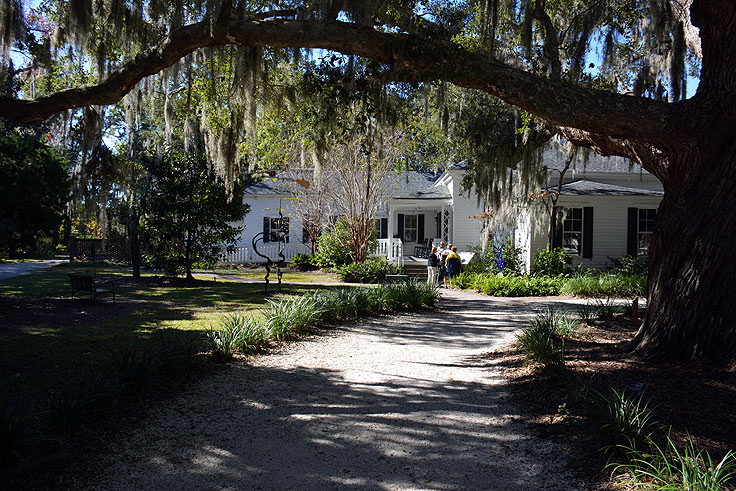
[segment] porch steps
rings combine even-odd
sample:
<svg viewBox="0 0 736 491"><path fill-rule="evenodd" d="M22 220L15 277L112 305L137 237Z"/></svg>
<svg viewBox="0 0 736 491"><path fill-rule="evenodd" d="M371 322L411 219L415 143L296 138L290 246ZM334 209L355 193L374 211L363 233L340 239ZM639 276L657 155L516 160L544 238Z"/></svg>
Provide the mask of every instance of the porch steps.
<svg viewBox="0 0 736 491"><path fill-rule="evenodd" d="M422 259L414 261L405 261L402 270L403 273L411 277L422 278L426 279L427 275L427 271L426 260L420 260Z"/></svg>

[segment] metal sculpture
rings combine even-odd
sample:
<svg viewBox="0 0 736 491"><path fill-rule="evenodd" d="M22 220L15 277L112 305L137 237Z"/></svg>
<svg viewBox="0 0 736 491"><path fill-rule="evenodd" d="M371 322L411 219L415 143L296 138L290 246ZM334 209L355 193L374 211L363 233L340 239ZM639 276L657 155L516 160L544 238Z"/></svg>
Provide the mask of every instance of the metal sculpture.
<svg viewBox="0 0 736 491"><path fill-rule="evenodd" d="M265 265L266 271L265 279L264 292L268 293L268 288L270 272L270 268L273 262L269 257L259 252L257 248L257 241L263 241L265 236L265 232L260 232L253 236L252 242L253 250L255 254L267 260Z"/></svg>
<svg viewBox="0 0 736 491"><path fill-rule="evenodd" d="M284 252L285 239L286 235L283 227L284 219L282 209L279 209L279 226L275 233L279 245L278 260L275 262L277 269L278 292L282 292L282 278L283 274L282 269L286 264ZM271 271L271 266L275 263L270 257L258 251L257 245L257 241L266 242L266 232L259 232L253 237L252 241L253 251L259 256L266 260L265 266L266 270L264 292L268 292L269 279ZM273 233L270 229L269 235Z"/></svg>

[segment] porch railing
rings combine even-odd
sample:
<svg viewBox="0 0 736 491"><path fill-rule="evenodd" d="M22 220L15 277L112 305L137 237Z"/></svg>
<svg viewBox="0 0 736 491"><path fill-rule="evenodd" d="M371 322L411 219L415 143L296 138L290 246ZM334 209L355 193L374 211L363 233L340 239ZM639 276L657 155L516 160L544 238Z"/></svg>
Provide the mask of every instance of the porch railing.
<svg viewBox="0 0 736 491"><path fill-rule="evenodd" d="M236 247L232 253L226 253L222 263L229 264L258 263L266 262L266 260L256 254L251 247ZM287 262L291 261L295 255L302 253L307 254L311 252L310 247L300 243L294 244L284 244L283 253ZM274 261L278 261L279 244L265 244L258 247L259 252L269 257Z"/></svg>
<svg viewBox="0 0 736 491"><path fill-rule="evenodd" d="M379 239L375 254L386 257L390 261L396 261L398 265L403 265L403 244L401 240L402 239L395 238L391 239Z"/></svg>

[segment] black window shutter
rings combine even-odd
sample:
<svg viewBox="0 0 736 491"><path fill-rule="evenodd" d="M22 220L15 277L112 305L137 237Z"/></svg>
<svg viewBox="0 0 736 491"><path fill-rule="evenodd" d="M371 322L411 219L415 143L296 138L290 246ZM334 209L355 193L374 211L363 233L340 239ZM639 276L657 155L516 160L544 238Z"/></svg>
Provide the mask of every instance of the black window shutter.
<svg viewBox="0 0 736 491"><path fill-rule="evenodd" d="M557 210L551 215L552 227L552 248L562 248L563 228L562 223L557 223Z"/></svg>
<svg viewBox="0 0 736 491"><path fill-rule="evenodd" d="M404 238L404 214L398 214L398 232L397 234L399 238L403 240Z"/></svg>
<svg viewBox="0 0 736 491"><path fill-rule="evenodd" d="M389 237L388 236L388 219L386 218L381 218L380 223L380 238L384 239Z"/></svg>
<svg viewBox="0 0 736 491"><path fill-rule="evenodd" d="M638 208L630 207L628 210L627 237L627 255L633 256L637 256L638 252L637 242L638 226Z"/></svg>
<svg viewBox="0 0 736 491"><path fill-rule="evenodd" d="M593 255L593 207L583 207L583 231L582 252L582 256L585 258L591 259Z"/></svg>
<svg viewBox="0 0 736 491"><path fill-rule="evenodd" d="M268 217L264 217L263 220L263 242L265 243L270 242L270 218Z"/></svg>
<svg viewBox="0 0 736 491"><path fill-rule="evenodd" d="M425 218L424 214L419 214L418 216L417 235L417 243L422 244L424 241L424 232Z"/></svg>

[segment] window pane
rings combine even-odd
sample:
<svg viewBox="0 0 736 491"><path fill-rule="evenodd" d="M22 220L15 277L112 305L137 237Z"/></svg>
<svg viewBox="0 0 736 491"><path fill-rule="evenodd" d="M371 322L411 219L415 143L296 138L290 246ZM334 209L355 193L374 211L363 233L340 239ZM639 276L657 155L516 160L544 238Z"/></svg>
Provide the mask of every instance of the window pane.
<svg viewBox="0 0 736 491"><path fill-rule="evenodd" d="M583 212L582 208L572 208L567 211L566 219L563 222L563 228L562 247L573 254L580 255L582 250L582 236L583 222L582 218Z"/></svg>
<svg viewBox="0 0 736 491"><path fill-rule="evenodd" d="M405 215L404 222L404 242L416 242L417 236L417 227L418 219L417 215Z"/></svg>

